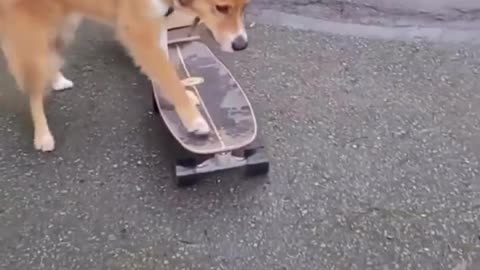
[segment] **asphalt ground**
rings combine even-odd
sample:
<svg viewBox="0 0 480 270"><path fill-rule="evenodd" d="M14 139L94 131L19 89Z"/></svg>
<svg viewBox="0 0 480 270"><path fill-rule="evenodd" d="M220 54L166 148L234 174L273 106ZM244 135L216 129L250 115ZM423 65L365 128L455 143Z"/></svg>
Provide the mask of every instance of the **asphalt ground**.
<svg viewBox="0 0 480 270"><path fill-rule="evenodd" d="M330 35L258 24L249 30L251 45L247 51L236 54L217 53L243 86L253 104L272 164L268 178L246 179L235 173L218 174L191 188L178 189L172 180L171 161L166 143L167 135L152 112L149 81L140 74L107 29L87 23L81 29L76 43L69 52L65 74L77 84L73 90L52 94L48 100L48 118L57 143L55 153L44 154L33 151L31 121L25 99L18 93L2 62L0 105L0 269L320 269L436 269L474 270L473 261L480 259L479 102L480 47L475 45L412 43Z"/></svg>
<svg viewBox="0 0 480 270"><path fill-rule="evenodd" d="M251 12L257 12L261 10L274 10L294 14L332 21L371 25L385 25L395 27L420 26L435 26L455 28L460 29L478 29L480 24L480 2L476 0L404 0L400 1L396 0L280 0L253 0L250 9Z"/></svg>

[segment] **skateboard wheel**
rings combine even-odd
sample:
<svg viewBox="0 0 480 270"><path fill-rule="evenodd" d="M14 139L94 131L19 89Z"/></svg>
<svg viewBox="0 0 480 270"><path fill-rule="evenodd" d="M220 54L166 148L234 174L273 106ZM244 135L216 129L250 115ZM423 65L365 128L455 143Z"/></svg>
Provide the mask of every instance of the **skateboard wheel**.
<svg viewBox="0 0 480 270"><path fill-rule="evenodd" d="M268 174L269 170L269 165L268 161L264 161L264 162L253 164L248 164L246 168L246 175L249 176L255 176L264 175Z"/></svg>
<svg viewBox="0 0 480 270"><path fill-rule="evenodd" d="M175 167L175 171L176 179L175 179L177 186L184 187L193 185L200 181L201 175L196 172L195 169L196 165L196 161L195 158L188 158L184 159L178 159Z"/></svg>
<svg viewBox="0 0 480 270"><path fill-rule="evenodd" d="M249 150L253 152L247 157L247 159L246 172L247 176L255 176L268 174L269 170L269 162L263 148L260 148L256 150Z"/></svg>

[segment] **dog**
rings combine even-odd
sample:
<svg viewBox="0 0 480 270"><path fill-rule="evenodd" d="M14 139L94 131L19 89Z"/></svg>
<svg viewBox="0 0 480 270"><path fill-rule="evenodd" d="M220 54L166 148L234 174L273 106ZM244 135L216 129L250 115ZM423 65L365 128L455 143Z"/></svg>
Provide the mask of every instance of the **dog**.
<svg viewBox="0 0 480 270"><path fill-rule="evenodd" d="M224 51L230 52L243 50L249 45L244 23L244 12L250 0L0 0L0 36L1 46L10 72L13 76L19 89L28 96L34 131L33 142L35 149L46 152L55 150L55 142L50 130L44 110L44 99L49 90L61 90L73 87L73 83L62 74L63 52L73 40L75 31L84 17L112 27L120 43L124 46L134 62L147 77L160 86L166 99L172 104L188 132L197 135L206 135L210 133L210 127L187 92L168 57L165 18L174 9L189 13L201 20Z"/></svg>

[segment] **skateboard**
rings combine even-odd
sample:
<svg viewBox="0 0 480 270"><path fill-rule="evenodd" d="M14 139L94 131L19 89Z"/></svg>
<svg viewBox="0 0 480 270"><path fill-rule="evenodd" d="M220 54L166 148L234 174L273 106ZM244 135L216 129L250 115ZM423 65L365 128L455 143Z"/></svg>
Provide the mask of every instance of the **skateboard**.
<svg viewBox="0 0 480 270"><path fill-rule="evenodd" d="M175 165L176 181L178 185L190 185L196 183L202 176L213 172L237 168L244 168L247 175L252 176L269 173L269 163L265 149L257 135L257 123L253 109L250 102L242 88L227 68L213 53L206 45L200 42L198 36L186 37L179 32L175 35L169 32L168 47L169 59L175 67L187 90L190 97L194 99L202 114L209 124L211 131L207 136L200 136L188 133L171 105L162 96L160 87L152 82L153 89L152 94L154 112L160 115L173 138L177 146L168 154L175 154Z"/></svg>

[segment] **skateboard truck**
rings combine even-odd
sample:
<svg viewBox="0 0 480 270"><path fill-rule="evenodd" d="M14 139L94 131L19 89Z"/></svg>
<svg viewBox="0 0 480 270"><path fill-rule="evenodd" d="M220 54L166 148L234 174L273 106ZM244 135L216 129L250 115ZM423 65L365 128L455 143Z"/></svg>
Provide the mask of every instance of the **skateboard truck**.
<svg viewBox="0 0 480 270"><path fill-rule="evenodd" d="M197 156L193 155L188 159L178 159L175 167L175 171L178 185L182 186L186 186L194 184L201 178L199 177L215 172L236 169L243 169L246 176L251 177L268 174L269 168L269 163L268 158L263 147L251 145L244 148L226 152L212 154L204 156Z"/></svg>

